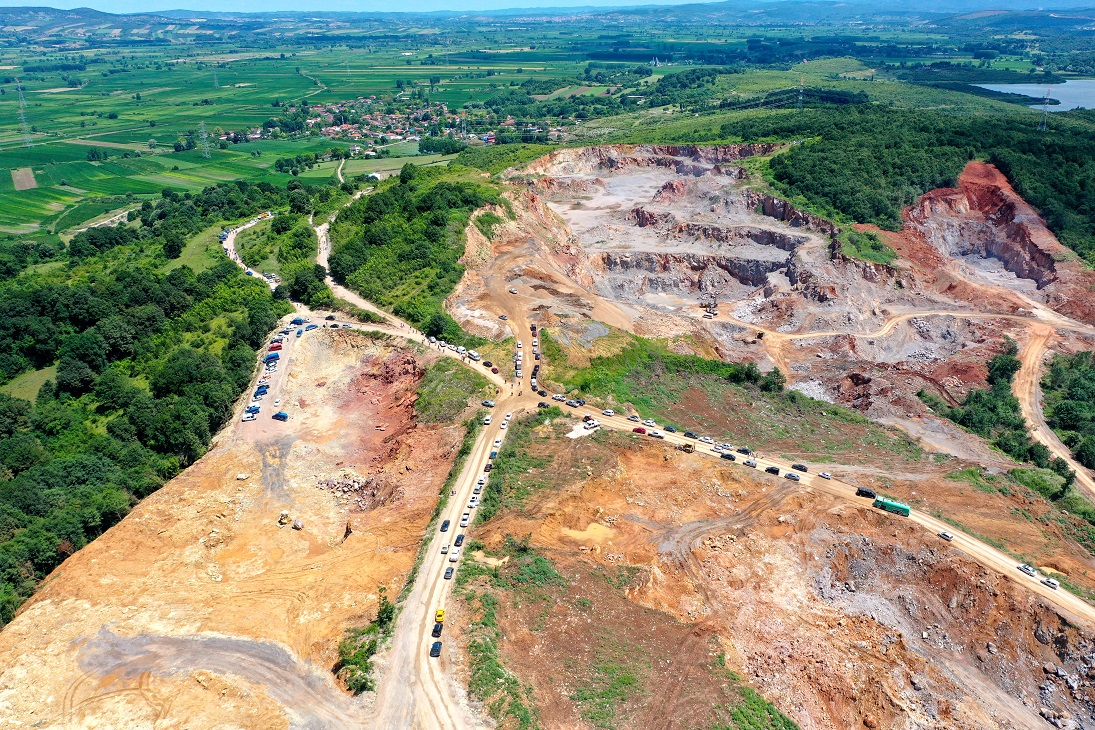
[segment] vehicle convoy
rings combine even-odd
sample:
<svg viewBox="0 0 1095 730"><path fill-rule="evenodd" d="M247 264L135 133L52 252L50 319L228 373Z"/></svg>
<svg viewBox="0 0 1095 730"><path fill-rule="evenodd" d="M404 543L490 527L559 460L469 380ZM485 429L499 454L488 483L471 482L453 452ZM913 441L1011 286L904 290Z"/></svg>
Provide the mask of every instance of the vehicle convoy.
<svg viewBox="0 0 1095 730"><path fill-rule="evenodd" d="M891 499L883 497L877 497L873 503L873 507L902 516L908 516L912 513L909 506Z"/></svg>

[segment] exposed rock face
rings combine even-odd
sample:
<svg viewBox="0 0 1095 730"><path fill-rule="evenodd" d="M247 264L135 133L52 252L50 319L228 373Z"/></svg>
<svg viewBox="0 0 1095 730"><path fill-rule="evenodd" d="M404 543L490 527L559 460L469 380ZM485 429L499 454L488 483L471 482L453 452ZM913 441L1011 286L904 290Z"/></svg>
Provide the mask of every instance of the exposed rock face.
<svg viewBox="0 0 1095 730"><path fill-rule="evenodd" d="M939 189L927 193L907 211L908 227L921 235L944 254L955 256L974 255L998 259L1007 270L1021 278L1033 280L1049 305L1067 315L1089 322L1095 321L1095 298L1090 295L1095 282L1095 274L1078 261L1074 253L1058 241L1033 208L1014 191L1003 174L991 165L972 161L960 175L958 188Z"/></svg>
<svg viewBox="0 0 1095 730"><path fill-rule="evenodd" d="M786 258L759 260L751 257L697 253L614 252L603 252L590 258L595 269L609 273L627 275L617 281L628 282L625 293L635 296L650 292L680 292L721 293L733 282L755 286L766 284L768 274L788 267Z"/></svg>
<svg viewBox="0 0 1095 730"><path fill-rule="evenodd" d="M840 229L829 221L809 213L798 210L787 200L750 190L743 193L746 204L751 207L759 207L764 215L780 220L792 227L801 227L833 237L839 233Z"/></svg>

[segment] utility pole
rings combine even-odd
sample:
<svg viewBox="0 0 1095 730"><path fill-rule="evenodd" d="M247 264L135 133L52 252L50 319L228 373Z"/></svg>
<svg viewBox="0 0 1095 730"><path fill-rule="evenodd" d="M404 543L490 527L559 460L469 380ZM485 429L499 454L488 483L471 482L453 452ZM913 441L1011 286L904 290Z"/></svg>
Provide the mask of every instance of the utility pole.
<svg viewBox="0 0 1095 730"><path fill-rule="evenodd" d="M31 137L31 132L25 116L25 110L26 104L22 85L20 80L16 77L15 81L18 94L19 108L18 115L24 139L23 146L28 148L32 146Z"/></svg>
<svg viewBox="0 0 1095 730"><path fill-rule="evenodd" d="M1037 130L1041 132L1046 132L1048 127L1048 103L1051 91L1051 87L1046 89L1047 90L1042 102L1043 112L1042 117Z"/></svg>
<svg viewBox="0 0 1095 730"><path fill-rule="evenodd" d="M203 120L199 125L199 131L200 147L203 158L208 159L211 157L210 146L207 133L204 124Z"/></svg>

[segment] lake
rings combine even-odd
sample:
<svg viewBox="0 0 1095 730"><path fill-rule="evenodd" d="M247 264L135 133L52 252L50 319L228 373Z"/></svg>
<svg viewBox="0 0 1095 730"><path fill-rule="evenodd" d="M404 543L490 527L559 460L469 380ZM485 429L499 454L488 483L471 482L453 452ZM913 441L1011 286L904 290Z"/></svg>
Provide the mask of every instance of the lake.
<svg viewBox="0 0 1095 730"><path fill-rule="evenodd" d="M1051 90L1050 98L1059 100L1061 105L1047 107L1051 111L1065 111L1081 107L1095 110L1095 79L1077 79L1054 85L1040 84L980 84L979 87L995 91L1002 92L1023 94L1041 99L1045 95L1047 87Z"/></svg>

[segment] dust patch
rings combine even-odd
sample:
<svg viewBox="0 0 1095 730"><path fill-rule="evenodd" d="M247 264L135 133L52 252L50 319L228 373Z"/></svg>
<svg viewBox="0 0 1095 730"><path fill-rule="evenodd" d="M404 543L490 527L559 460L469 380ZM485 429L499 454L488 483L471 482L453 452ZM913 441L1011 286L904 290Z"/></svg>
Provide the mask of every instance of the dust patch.
<svg viewBox="0 0 1095 730"><path fill-rule="evenodd" d="M16 191L20 191L38 188L33 169L29 167L11 169L12 180Z"/></svg>

